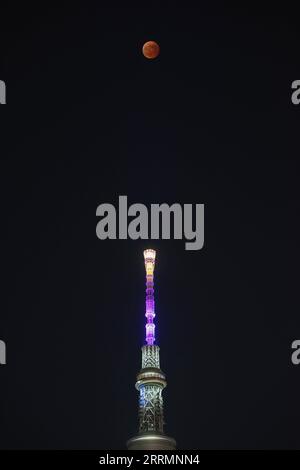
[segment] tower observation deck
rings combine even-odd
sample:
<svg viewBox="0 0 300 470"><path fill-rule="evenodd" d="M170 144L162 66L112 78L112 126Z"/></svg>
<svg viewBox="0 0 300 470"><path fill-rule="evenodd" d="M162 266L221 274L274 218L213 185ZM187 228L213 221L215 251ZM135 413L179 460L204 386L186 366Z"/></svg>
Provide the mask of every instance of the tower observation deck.
<svg viewBox="0 0 300 470"><path fill-rule="evenodd" d="M162 392L167 384L165 375L160 368L160 350L159 346L154 344L155 340L155 326L154 322L155 314L154 289L154 272L156 256L156 252L151 249L144 250L144 255L146 274L146 344L142 346L142 366L140 372L138 373L135 387L139 393L139 429L138 434L127 442L127 448L130 450L176 450L176 443L174 439L165 435L164 430L163 401Z"/></svg>

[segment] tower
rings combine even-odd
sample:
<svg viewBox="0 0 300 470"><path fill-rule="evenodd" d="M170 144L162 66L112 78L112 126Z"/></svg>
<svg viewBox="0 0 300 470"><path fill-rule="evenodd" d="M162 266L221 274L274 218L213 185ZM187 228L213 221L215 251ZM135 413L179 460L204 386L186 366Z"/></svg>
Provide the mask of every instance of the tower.
<svg viewBox="0 0 300 470"><path fill-rule="evenodd" d="M154 289L154 270L155 266L156 252L151 249L146 249L144 253L146 276L146 344L142 346L142 366L140 371L137 376L137 380L135 386L139 393L139 430L138 434L127 442L127 448L130 450L175 450L176 444L174 439L164 434L163 400L162 393L167 384L165 374L161 371L160 366L159 346L155 345L155 326L154 322L155 314Z"/></svg>

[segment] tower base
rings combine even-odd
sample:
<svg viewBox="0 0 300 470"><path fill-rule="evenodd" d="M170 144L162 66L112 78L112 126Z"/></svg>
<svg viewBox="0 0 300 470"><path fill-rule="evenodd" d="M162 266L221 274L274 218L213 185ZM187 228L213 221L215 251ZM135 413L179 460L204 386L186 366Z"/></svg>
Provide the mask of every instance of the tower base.
<svg viewBox="0 0 300 470"><path fill-rule="evenodd" d="M130 450L176 450L176 442L174 439L163 434L147 432L148 433L141 433L127 441L127 449Z"/></svg>

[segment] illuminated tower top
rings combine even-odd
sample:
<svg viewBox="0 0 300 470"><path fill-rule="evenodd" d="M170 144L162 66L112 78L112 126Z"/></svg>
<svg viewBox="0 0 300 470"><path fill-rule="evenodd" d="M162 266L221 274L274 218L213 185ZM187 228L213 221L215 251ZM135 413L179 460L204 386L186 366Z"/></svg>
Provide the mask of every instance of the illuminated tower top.
<svg viewBox="0 0 300 470"><path fill-rule="evenodd" d="M140 371L137 376L136 387L139 393L139 429L138 434L127 442L127 446L129 450L173 450L177 447L174 439L165 435L164 428L163 398L162 393L167 384L165 374L160 368L160 347L154 344L155 340L155 329L154 320L155 316L154 293L154 273L156 254L155 250L151 249L144 250L144 258L146 273L146 343L142 347L142 366Z"/></svg>
<svg viewBox="0 0 300 470"><path fill-rule="evenodd" d="M146 325L146 341L147 345L153 345L155 340L155 325L153 321L155 317L154 289L154 273L156 253L154 249L148 249L144 251L144 255L146 274L146 311L145 315L147 320Z"/></svg>

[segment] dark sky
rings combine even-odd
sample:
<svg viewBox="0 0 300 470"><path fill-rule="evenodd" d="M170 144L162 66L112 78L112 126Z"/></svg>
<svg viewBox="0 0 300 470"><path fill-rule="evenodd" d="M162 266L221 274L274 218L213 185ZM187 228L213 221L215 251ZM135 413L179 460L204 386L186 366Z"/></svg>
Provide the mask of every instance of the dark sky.
<svg viewBox="0 0 300 470"><path fill-rule="evenodd" d="M162 368L167 373L168 387L165 392L166 432L177 439L179 449L300 448L299 367L291 365L291 341L300 338L299 290L300 240L299 209L299 138L300 108L291 104L291 81L300 79L299 48L300 35L296 12L271 11L273 16L247 8L236 10L216 6L214 10L175 8L167 1L164 8L104 8L86 5L28 10L28 6L8 8L1 13L1 57L0 78L7 83L7 105L1 107L1 155L0 172L2 293L0 299L0 338L7 343L7 365L0 368L0 444L1 448L122 449L137 430L137 394L133 385L141 363L140 350L144 337L144 270L142 252L145 247L157 248L156 289L157 326ZM128 195L129 203L205 203L205 247L199 251L185 251L183 241L98 240L95 235L97 206L106 201L117 205L118 195ZM140 55L143 43L150 38L158 41L162 54L152 62Z"/></svg>

